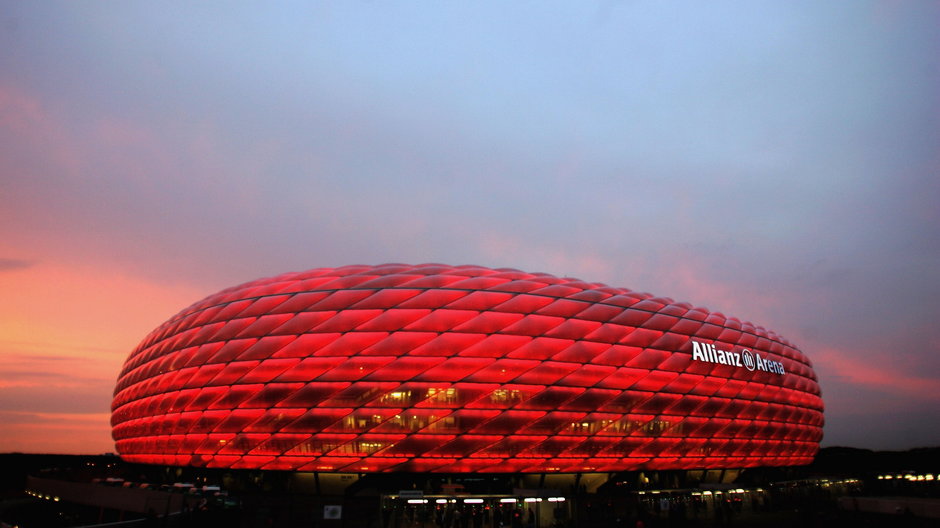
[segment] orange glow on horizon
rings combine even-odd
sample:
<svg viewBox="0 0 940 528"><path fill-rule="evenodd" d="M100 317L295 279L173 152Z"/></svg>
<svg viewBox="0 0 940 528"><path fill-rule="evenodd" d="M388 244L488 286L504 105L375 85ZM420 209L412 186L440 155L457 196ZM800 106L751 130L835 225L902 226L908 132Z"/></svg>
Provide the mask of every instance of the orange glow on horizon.
<svg viewBox="0 0 940 528"><path fill-rule="evenodd" d="M63 453L82 454L114 451L109 422L110 402L114 382L125 357L152 328L201 296L201 292L182 286L169 286L124 274L107 268L71 267L36 259L36 264L0 273L0 288L4 301L0 306L0 417L5 426L0 441L0 452Z"/></svg>

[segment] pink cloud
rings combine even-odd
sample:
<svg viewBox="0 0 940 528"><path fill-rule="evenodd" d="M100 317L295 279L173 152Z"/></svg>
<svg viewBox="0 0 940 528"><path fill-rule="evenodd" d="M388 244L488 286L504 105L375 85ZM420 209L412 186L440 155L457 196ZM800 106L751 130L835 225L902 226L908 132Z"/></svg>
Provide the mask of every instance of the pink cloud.
<svg viewBox="0 0 940 528"><path fill-rule="evenodd" d="M940 380L906 373L891 366L890 357L886 358L882 355L861 353L849 354L834 348L820 347L814 349L813 357L819 369L825 369L834 373L848 383L866 388L879 390L902 396L911 397L919 400L940 401Z"/></svg>
<svg viewBox="0 0 940 528"><path fill-rule="evenodd" d="M0 421L7 425L0 441L0 452L54 453L59 454L96 454L114 451L114 445L110 435L110 413L40 413L0 411Z"/></svg>
<svg viewBox="0 0 940 528"><path fill-rule="evenodd" d="M0 156L0 176L9 179L30 177L34 176L30 165L35 161L54 164L64 177L78 174L81 166L81 158L80 151L62 124L51 115L40 99L9 85L0 85L0 138L8 134L11 139L8 144L17 146L20 156ZM40 153L40 159L30 159ZM24 145L28 147L25 151L21 150Z"/></svg>
<svg viewBox="0 0 940 528"><path fill-rule="evenodd" d="M107 415L114 383L126 356L147 333L182 308L202 297L203 292L191 287L157 282L129 275L114 267L69 265L48 261L46 255L36 254L37 265L0 272L0 287L5 301L0 306L0 372L5 372L0 384L0 413L5 432L0 437L0 451L83 453L113 451Z"/></svg>

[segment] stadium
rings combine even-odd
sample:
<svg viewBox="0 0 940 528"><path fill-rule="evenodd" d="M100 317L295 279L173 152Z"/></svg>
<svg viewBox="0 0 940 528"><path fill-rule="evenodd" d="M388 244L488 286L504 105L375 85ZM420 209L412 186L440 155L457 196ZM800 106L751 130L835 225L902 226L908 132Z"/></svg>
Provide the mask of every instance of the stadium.
<svg viewBox="0 0 940 528"><path fill-rule="evenodd" d="M112 407L113 435L118 453L126 462L174 467L316 474L318 483L334 475L355 475L355 480L386 474L387 489L420 488L413 476L441 475L448 483L461 476L512 475L513 482L503 495L550 495L559 502L558 490L591 482L594 488L621 474L647 480L657 472L679 471L703 481L727 482L743 468L804 465L812 462L822 436L823 400L810 360L786 339L762 327L700 307L626 289L545 274L472 266L386 264L323 268L260 279L224 290L189 306L150 333L128 357L116 385ZM432 493L387 493L392 500L409 496L425 505ZM438 504L448 504L447 494L436 494Z"/></svg>

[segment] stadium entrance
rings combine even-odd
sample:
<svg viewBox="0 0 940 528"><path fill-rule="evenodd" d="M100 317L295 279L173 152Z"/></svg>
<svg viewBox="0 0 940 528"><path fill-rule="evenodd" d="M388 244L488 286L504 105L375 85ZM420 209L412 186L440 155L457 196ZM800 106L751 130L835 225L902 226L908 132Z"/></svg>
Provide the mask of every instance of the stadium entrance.
<svg viewBox="0 0 940 528"><path fill-rule="evenodd" d="M419 491L405 490L397 494L382 495L382 526L389 528L490 528L508 527L515 528L547 528L564 525L571 515L570 502L563 496L535 497L531 496L498 494L460 495L426 495Z"/></svg>

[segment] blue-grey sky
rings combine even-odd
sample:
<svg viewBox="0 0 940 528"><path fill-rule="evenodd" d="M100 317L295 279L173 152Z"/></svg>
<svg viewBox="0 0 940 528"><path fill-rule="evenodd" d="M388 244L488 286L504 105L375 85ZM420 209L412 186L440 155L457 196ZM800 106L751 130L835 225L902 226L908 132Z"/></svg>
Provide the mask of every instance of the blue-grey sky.
<svg viewBox="0 0 940 528"><path fill-rule="evenodd" d="M813 359L828 407L824 444L896 449L940 444L940 51L940 4L933 2L284 2L271 6L250 2L0 2L0 297L0 416L12 429L0 450L110 451L107 416L112 386L124 357L150 329L200 297L239 282L286 271L355 263L408 262L470 263L572 276L672 297L764 325L791 340Z"/></svg>

